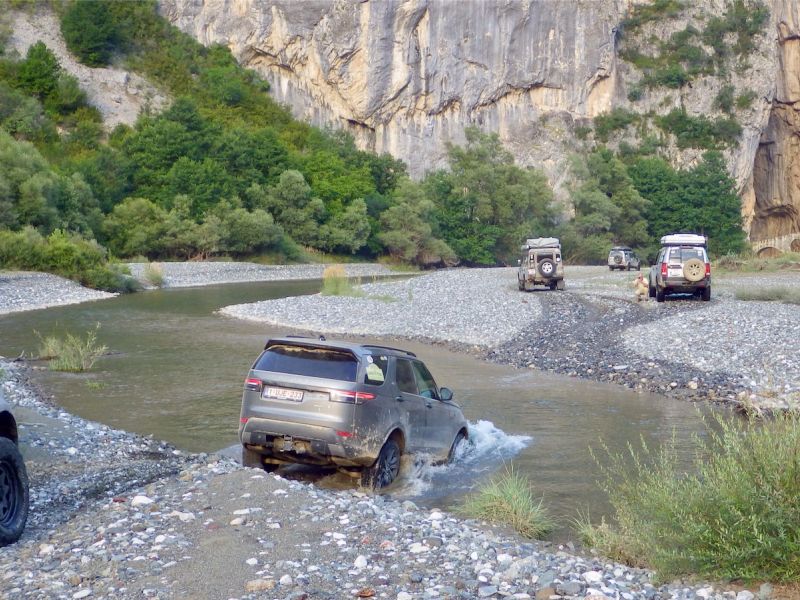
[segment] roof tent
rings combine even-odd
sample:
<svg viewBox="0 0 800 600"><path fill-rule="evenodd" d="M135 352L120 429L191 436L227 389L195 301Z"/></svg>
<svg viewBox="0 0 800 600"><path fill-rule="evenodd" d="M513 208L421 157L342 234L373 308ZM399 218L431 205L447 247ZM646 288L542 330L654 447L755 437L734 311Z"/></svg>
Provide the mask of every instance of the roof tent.
<svg viewBox="0 0 800 600"><path fill-rule="evenodd" d="M553 248L560 249L561 246L558 238L548 237L544 237L542 238L531 238L527 239L525 244L521 246L522 250Z"/></svg>
<svg viewBox="0 0 800 600"><path fill-rule="evenodd" d="M707 247L707 238L703 235L687 233L681 233L679 234L672 234L666 235L661 238L661 246L700 246Z"/></svg>

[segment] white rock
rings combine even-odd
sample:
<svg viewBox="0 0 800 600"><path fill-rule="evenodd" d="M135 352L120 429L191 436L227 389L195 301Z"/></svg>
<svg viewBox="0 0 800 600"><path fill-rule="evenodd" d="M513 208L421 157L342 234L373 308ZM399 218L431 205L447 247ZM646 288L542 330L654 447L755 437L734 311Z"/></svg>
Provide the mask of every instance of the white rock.
<svg viewBox="0 0 800 600"><path fill-rule="evenodd" d="M146 496L142 495L138 495L133 498L131 502L131 506L136 507L148 505L153 504L154 500Z"/></svg>
<svg viewBox="0 0 800 600"><path fill-rule="evenodd" d="M85 598L91 595L93 590L89 589L83 589L73 594L72 597L74 599L78 599Z"/></svg>
<svg viewBox="0 0 800 600"><path fill-rule="evenodd" d="M368 563L367 559L364 555L359 555L355 560L354 562L354 566L358 569L362 569L366 567Z"/></svg>
<svg viewBox="0 0 800 600"><path fill-rule="evenodd" d="M249 558L244 562L250 566L254 566L258 564L258 559L256 558Z"/></svg>
<svg viewBox="0 0 800 600"><path fill-rule="evenodd" d="M293 580L291 576L287 574L282 576L279 581L280 585L285 586L290 586L293 584Z"/></svg>
<svg viewBox="0 0 800 600"><path fill-rule="evenodd" d="M41 556L45 556L53 553L55 548L53 544L41 544L39 547L39 553L37 553Z"/></svg>
<svg viewBox="0 0 800 600"><path fill-rule="evenodd" d="M582 574L583 579L588 583L597 583L602 581L602 573L598 571L588 571Z"/></svg>
<svg viewBox="0 0 800 600"><path fill-rule="evenodd" d="M406 592L402 591L400 592L399 592L396 598L396 600L413 600L413 596Z"/></svg>

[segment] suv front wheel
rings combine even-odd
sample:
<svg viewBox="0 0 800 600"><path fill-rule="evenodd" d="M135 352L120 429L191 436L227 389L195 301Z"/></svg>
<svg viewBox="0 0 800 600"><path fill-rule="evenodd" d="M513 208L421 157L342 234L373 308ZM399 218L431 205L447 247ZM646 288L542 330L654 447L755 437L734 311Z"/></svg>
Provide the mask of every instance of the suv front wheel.
<svg viewBox="0 0 800 600"><path fill-rule="evenodd" d="M16 542L21 536L27 519L29 496L29 484L23 459L16 445L11 439L0 437L0 547Z"/></svg>

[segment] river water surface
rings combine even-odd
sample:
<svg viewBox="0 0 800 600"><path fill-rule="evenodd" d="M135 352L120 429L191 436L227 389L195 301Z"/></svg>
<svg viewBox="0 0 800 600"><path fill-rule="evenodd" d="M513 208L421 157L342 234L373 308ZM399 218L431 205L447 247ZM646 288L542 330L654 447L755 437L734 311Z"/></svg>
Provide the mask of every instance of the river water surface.
<svg viewBox="0 0 800 600"><path fill-rule="evenodd" d="M237 284L152 291L75 305L0 316L0 356L37 355L40 336L72 334L83 335L99 323L98 340L110 349L88 374L68 374L38 370L35 376L56 403L81 417L168 441L188 451L214 451L235 448L242 386L247 371L269 336L293 333L289 329L236 320L214 312L223 306L266 299L314 293L321 287L318 281ZM589 508L593 517L607 512L608 506L597 486L599 470L588 450L604 444L614 451L624 451L628 442L638 446L640 437L654 447L674 436L688 448L692 435L704 430L699 412L690 404L651 394L641 394L610 385L498 365L436 345L369 338L371 342L404 347L424 359L440 385L451 387L472 426L471 433L475 446L453 466L406 465L406 473L393 493L425 503L449 503L508 467L529 476L555 515L570 516ZM334 487L353 485L343 475L317 477L318 484Z"/></svg>

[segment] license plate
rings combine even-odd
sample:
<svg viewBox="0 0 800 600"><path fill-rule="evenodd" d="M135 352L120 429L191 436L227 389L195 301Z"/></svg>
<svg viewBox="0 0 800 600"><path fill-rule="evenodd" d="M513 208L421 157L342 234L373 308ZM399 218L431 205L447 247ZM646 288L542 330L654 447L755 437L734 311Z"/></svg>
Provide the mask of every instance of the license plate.
<svg viewBox="0 0 800 600"><path fill-rule="evenodd" d="M682 275L682 269L669 269L669 277L681 277Z"/></svg>
<svg viewBox="0 0 800 600"><path fill-rule="evenodd" d="M270 387L265 387L263 394L264 398L287 400L298 402L302 401L303 397L303 392L304 391L284 388Z"/></svg>

